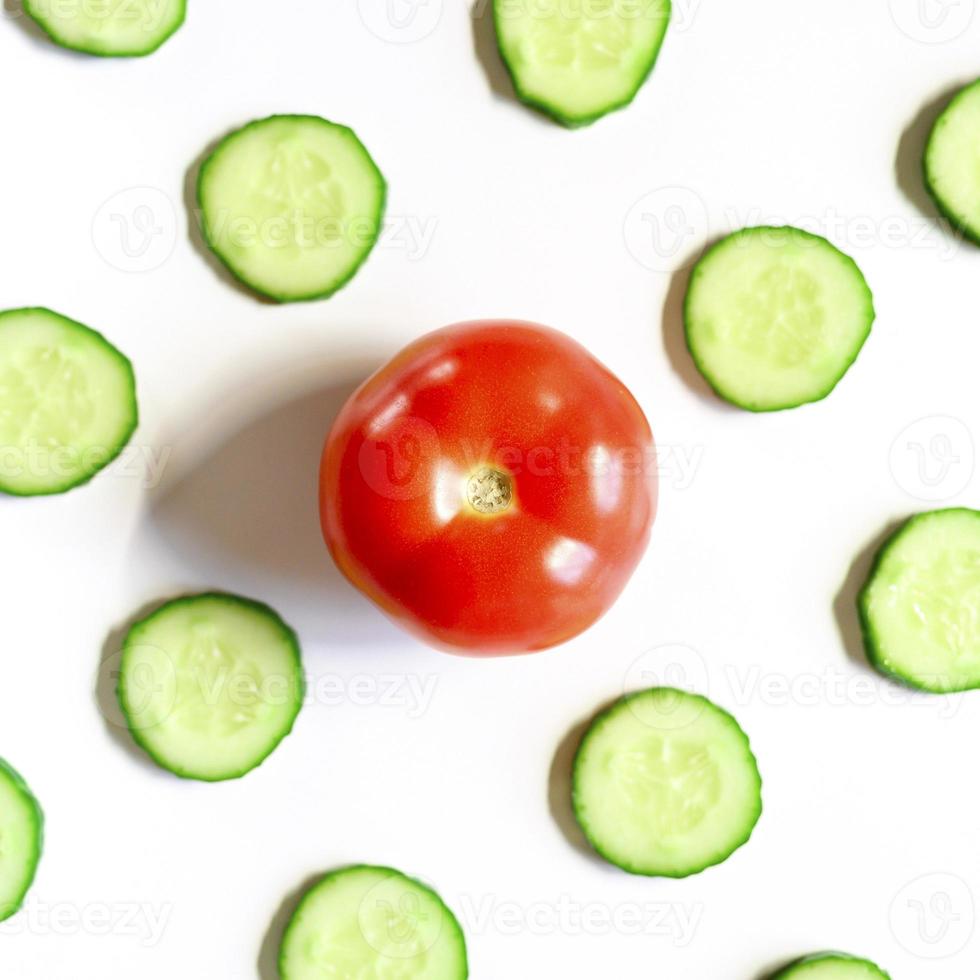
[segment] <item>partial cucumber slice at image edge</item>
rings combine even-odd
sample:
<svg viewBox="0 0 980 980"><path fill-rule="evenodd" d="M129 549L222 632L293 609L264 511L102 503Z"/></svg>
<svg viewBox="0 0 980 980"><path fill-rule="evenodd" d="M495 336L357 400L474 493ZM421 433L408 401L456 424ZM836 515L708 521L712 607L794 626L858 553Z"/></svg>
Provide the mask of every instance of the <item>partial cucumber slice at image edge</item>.
<svg viewBox="0 0 980 980"><path fill-rule="evenodd" d="M929 136L923 160L923 169L926 187L943 216L950 222L954 229L975 243L980 245L980 79L962 89L939 116Z"/></svg>
<svg viewBox="0 0 980 980"><path fill-rule="evenodd" d="M40 805L21 776L4 760L0 758L0 922L9 918L21 908L34 879L42 852L44 819Z"/></svg>
<svg viewBox="0 0 980 980"><path fill-rule="evenodd" d="M493 15L498 48L519 100L571 128L587 125L607 114L631 103L653 70L668 28L671 15L671 0L528 0L493 0Z"/></svg>
<svg viewBox="0 0 980 980"><path fill-rule="evenodd" d="M37 496L63 493L86 483L120 455L137 427L139 416L133 367L129 359L95 330L45 308L24 308L0 312L0 493L17 496Z"/></svg>
<svg viewBox="0 0 980 980"><path fill-rule="evenodd" d="M132 626L123 640L117 694L122 713L135 741L159 766L183 778L214 782L240 778L264 762L291 731L303 703L306 687L297 635L274 610L261 602L223 593L206 593L173 599Z"/></svg>
<svg viewBox="0 0 980 980"><path fill-rule="evenodd" d="M467 950L463 931L454 915L432 888L389 867L357 865L327 874L304 895L284 931L279 956L279 970L282 980L320 980L325 976L396 976L401 980L465 980L468 976Z"/></svg>
<svg viewBox="0 0 980 980"><path fill-rule="evenodd" d="M872 293L857 263L824 238L790 226L758 226L737 231L711 246L693 268L684 306L685 335L692 359L712 389L724 400L752 412L782 411L825 399L853 365L870 334L875 315Z"/></svg>
<svg viewBox="0 0 980 980"><path fill-rule="evenodd" d="M154 53L182 26L186 18L186 0L106 0L101 4L86 0L23 0L24 10L56 44L74 51L101 57L141 57Z"/></svg>
<svg viewBox="0 0 980 980"><path fill-rule="evenodd" d="M910 519L882 545L857 603L869 662L881 672L919 690L935 693L952 693L980 688L980 511L961 508L925 512Z"/></svg>
<svg viewBox="0 0 980 980"><path fill-rule="evenodd" d="M826 952L808 956L794 963L772 976L769 980L890 980L890 976L869 960L842 953Z"/></svg>
<svg viewBox="0 0 980 980"><path fill-rule="evenodd" d="M572 809L588 841L600 856L628 872L639 875L684 878L723 862L748 841L762 812L761 777L746 734L730 714L704 697L669 688L656 688L626 696L596 716L580 743L572 768Z"/></svg>
<svg viewBox="0 0 980 980"><path fill-rule="evenodd" d="M197 189L204 240L237 280L262 297L285 303L328 298L349 282L367 259L380 235L387 197L387 183L370 154L352 129L313 115L277 115L251 122L224 138L203 163L198 176Z"/></svg>

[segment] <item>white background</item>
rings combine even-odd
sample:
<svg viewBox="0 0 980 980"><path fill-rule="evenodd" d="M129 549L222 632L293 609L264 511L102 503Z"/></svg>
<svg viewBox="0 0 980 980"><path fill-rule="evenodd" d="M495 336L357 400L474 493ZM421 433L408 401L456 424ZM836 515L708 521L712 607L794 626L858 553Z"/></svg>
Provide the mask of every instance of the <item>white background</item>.
<svg viewBox="0 0 980 980"><path fill-rule="evenodd" d="M0 308L42 303L97 327L134 359L143 420L126 462L64 498L2 501L0 752L25 774L47 811L47 846L28 909L0 929L0 976L7 980L271 980L284 903L313 874L354 861L389 863L433 882L463 921L477 979L756 980L789 957L830 946L873 957L899 980L955 980L978 975L973 896L980 898L980 698L918 698L878 680L862 660L852 604L874 546L894 521L939 503L978 504L972 438L978 415L977 251L937 229L918 180L918 155L937 98L976 75L980 20L973 1L681 0L654 75L630 109L570 133L516 104L502 75L487 17L456 0L427 0L402 27L388 22L381 0L191 0L188 24L153 58L115 63L68 54L41 39L14 7L0 22L3 151L0 157ZM321 440L341 401L364 376L412 338L451 321L498 315L546 321L584 342L637 394L665 451L661 508L648 556L615 609L587 635L549 654L481 663L434 652L403 636L338 577L320 542L313 485ZM203 586L239 591L270 601L301 633L311 685L332 684L267 764L239 782L215 786L181 782L143 761L100 710L95 677L127 621L146 603ZM765 812L750 843L722 866L682 882L632 878L585 854L568 821L565 778L573 729L610 696L657 679L686 680L735 712L752 739L764 778ZM187 174L217 136L274 111L317 113L355 127L390 180L390 233L352 283L330 301L283 307L261 303L228 282L194 243L186 203ZM879 320L854 369L824 404L760 418L725 407L707 392L683 350L678 317L687 263L711 237L765 219L821 229L860 262L875 292ZM139 461L166 462L159 480Z"/></svg>

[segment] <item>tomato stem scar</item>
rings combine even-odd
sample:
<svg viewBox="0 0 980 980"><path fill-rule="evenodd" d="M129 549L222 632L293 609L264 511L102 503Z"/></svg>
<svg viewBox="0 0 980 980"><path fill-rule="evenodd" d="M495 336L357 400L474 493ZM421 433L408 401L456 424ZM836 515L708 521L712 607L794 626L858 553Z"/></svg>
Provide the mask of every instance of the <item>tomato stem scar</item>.
<svg viewBox="0 0 980 980"><path fill-rule="evenodd" d="M470 475L466 484L466 498L471 507L479 513L490 515L502 513L510 507L513 499L513 487L511 477L500 470L484 465Z"/></svg>

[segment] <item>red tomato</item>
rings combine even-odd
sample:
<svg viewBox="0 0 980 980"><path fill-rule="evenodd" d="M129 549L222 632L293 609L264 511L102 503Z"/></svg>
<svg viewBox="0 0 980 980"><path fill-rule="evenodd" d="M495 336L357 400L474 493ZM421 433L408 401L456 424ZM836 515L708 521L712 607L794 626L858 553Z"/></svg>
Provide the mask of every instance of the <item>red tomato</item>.
<svg viewBox="0 0 980 980"><path fill-rule="evenodd" d="M592 625L616 599L644 553L655 511L656 483L652 434L644 414L626 387L575 341L549 328L518 322L472 322L445 328L414 342L362 385L342 410L327 439L321 466L320 491L322 527L332 555L345 575L388 614L427 641L453 650L484 654L518 653L544 649L572 638Z"/></svg>

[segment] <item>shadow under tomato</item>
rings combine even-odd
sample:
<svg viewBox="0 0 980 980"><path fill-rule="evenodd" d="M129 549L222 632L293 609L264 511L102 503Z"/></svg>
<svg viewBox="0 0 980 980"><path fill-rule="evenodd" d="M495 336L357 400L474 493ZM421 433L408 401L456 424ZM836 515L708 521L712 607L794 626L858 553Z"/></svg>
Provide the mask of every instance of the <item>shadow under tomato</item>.
<svg viewBox="0 0 980 980"><path fill-rule="evenodd" d="M849 659L865 667L870 667L858 610L858 598L867 581L877 556L883 546L906 521L893 521L863 547L853 560L843 584L834 600L834 613L842 643Z"/></svg>
<svg viewBox="0 0 980 980"><path fill-rule="evenodd" d="M247 421L236 432L218 438L191 469L161 484L151 502L150 524L183 561L204 574L211 588L241 593L270 603L303 638L329 643L358 644L398 640L403 634L347 581L334 564L323 541L319 518L318 469L324 438L341 407L372 369L367 367L326 388L296 396Z"/></svg>

